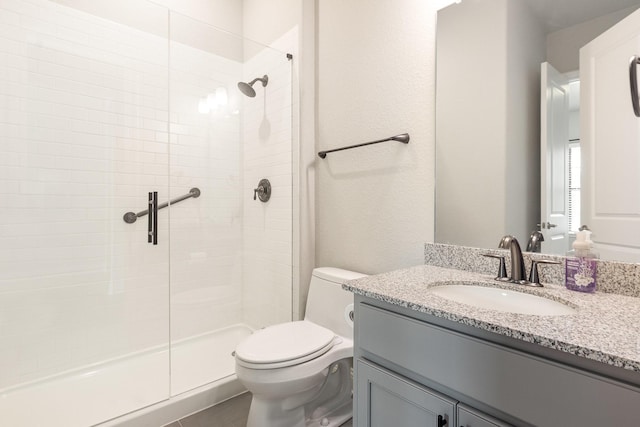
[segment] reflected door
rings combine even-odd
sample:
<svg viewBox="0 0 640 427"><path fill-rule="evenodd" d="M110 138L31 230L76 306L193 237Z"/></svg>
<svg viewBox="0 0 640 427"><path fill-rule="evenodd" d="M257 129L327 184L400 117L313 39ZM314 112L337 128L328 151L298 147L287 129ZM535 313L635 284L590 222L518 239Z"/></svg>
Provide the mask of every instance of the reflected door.
<svg viewBox="0 0 640 427"><path fill-rule="evenodd" d="M568 158L569 150L569 82L565 75L561 74L546 62L541 65L541 219L540 227L544 237L542 244L542 252L547 253L564 255L568 249L568 241L569 179L568 170L569 162Z"/></svg>
<svg viewBox="0 0 640 427"><path fill-rule="evenodd" d="M638 66L630 63L630 58L640 54L640 11L636 11L580 50L580 63L582 86L581 109L584 113L581 126L583 158L583 198L582 202L583 220L593 232L592 238L603 258L640 262L640 118L635 115L632 107L630 73Z"/></svg>

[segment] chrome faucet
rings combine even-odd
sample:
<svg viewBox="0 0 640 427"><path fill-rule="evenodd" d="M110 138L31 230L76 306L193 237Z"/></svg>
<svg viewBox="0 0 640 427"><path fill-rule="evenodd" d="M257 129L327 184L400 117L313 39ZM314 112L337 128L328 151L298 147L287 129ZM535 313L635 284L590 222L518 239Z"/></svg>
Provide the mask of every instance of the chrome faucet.
<svg viewBox="0 0 640 427"><path fill-rule="evenodd" d="M531 232L527 246L526 251L529 252L541 252L541 244L544 240L544 237L540 230L536 230L532 232Z"/></svg>
<svg viewBox="0 0 640 427"><path fill-rule="evenodd" d="M505 235L501 240L499 244L499 248L510 250L511 272L510 282L515 283L524 284L528 283L526 279L526 272L521 249L517 239L513 236L509 235Z"/></svg>

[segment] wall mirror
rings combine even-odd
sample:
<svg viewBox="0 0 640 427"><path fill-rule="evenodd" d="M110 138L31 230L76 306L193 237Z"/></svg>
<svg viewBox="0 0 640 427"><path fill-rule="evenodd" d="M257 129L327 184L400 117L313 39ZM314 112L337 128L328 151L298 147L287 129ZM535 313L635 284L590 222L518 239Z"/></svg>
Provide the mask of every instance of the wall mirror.
<svg viewBox="0 0 640 427"><path fill-rule="evenodd" d="M579 49L640 7L640 0L462 0L439 11L437 27L436 140L436 207L435 242L478 247L496 247L502 235L511 234L517 237L524 249L532 232L539 230L544 236L541 252L563 254L570 248L574 233L581 226L580 205ZM545 85L552 94L554 84L561 88L569 111L552 117L544 108L554 110L554 97L543 101ZM559 122L564 122L561 147L545 141L548 132L557 132ZM563 215L549 213L550 206L564 205Z"/></svg>

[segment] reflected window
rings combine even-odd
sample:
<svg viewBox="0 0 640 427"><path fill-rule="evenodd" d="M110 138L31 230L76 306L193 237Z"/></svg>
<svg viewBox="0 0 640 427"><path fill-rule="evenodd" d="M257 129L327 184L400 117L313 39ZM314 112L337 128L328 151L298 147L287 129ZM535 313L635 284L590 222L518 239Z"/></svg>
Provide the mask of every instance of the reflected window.
<svg viewBox="0 0 640 427"><path fill-rule="evenodd" d="M569 145L569 232L578 233L581 222L580 213L580 185L581 164L580 143L578 139L577 141L571 141Z"/></svg>

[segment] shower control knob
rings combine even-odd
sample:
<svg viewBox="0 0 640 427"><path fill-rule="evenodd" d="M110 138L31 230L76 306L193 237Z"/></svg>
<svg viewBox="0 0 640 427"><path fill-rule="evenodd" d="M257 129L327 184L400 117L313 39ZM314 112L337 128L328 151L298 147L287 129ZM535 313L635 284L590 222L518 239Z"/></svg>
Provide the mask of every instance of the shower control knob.
<svg viewBox="0 0 640 427"><path fill-rule="evenodd" d="M259 193L261 196L264 192L264 187L260 186L258 188L254 189L254 195L253 200L256 200L256 193Z"/></svg>
<svg viewBox="0 0 640 427"><path fill-rule="evenodd" d="M271 185L268 179L261 179L258 184L258 187L254 189L254 200L258 199L263 202L267 202L270 198L271 194Z"/></svg>

